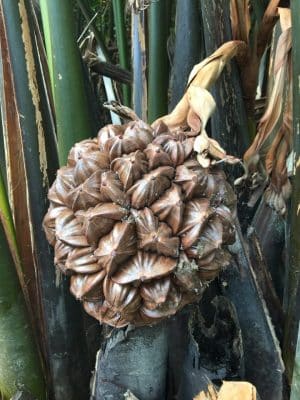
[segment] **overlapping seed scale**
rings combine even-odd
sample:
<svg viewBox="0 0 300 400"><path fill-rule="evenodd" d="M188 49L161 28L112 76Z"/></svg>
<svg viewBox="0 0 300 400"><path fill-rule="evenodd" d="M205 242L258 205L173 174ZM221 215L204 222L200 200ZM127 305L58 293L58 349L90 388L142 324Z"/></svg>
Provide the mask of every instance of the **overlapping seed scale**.
<svg viewBox="0 0 300 400"><path fill-rule="evenodd" d="M188 167L187 165L179 165L176 170L176 174L174 182L180 185L185 195L185 199L190 200L194 198L201 197L209 197L211 200L214 194L217 199L221 199L221 196L217 196L218 183L225 180L219 176L215 174L210 173L208 169Z"/></svg>
<svg viewBox="0 0 300 400"><path fill-rule="evenodd" d="M82 141L75 144L70 151L68 156L67 165L70 167L74 167L79 159L80 159L82 154L86 152L88 153L89 152L98 151L99 149L97 141L97 139L87 139Z"/></svg>
<svg viewBox="0 0 300 400"><path fill-rule="evenodd" d="M109 305L111 309L121 314L123 317L134 314L139 309L141 302L141 297L137 288L130 285L121 285L115 282L107 276L104 281L103 287L105 298L105 302Z"/></svg>
<svg viewBox="0 0 300 400"><path fill-rule="evenodd" d="M113 310L110 306L106 304L101 301L84 301L83 303L85 311L90 315L96 319L103 324L107 324L114 327L121 328L127 326L130 321L128 315L124 318L122 318L121 314Z"/></svg>
<svg viewBox="0 0 300 400"><path fill-rule="evenodd" d="M161 166L170 166L174 165L168 153L163 150L162 146L158 144L151 143L145 148L144 152L147 158L150 171L151 170Z"/></svg>
<svg viewBox="0 0 300 400"><path fill-rule="evenodd" d="M146 124L142 124L136 121L127 124L123 132L110 137L105 140L103 147L104 151L108 153L110 160L112 161L116 158L120 157L125 154L129 154L138 150L144 150L147 145L152 141L153 137L151 128L146 126Z"/></svg>
<svg viewBox="0 0 300 400"><path fill-rule="evenodd" d="M230 245L234 243L235 241L235 232L234 221L234 217L232 213L229 208L224 205L219 205L215 210L215 215L219 217L222 223L223 231L222 240L224 245Z"/></svg>
<svg viewBox="0 0 300 400"><path fill-rule="evenodd" d="M82 300L93 301L103 300L103 294L102 283L104 279L106 274L104 270L101 270L93 274L84 275L80 274L73 275L70 280L70 290L73 295L78 299Z"/></svg>
<svg viewBox="0 0 300 400"><path fill-rule="evenodd" d="M154 130L154 137L161 136L159 135L171 134L171 133L167 125L162 121L160 121L156 126Z"/></svg>
<svg viewBox="0 0 300 400"><path fill-rule="evenodd" d="M144 302L148 309L155 309L160 306L166 301L171 288L171 282L170 277L166 277L161 279L152 281L148 283L147 282L142 285L140 289L140 294Z"/></svg>
<svg viewBox="0 0 300 400"><path fill-rule="evenodd" d="M100 195L99 200L102 202L113 202L120 205L127 208L130 204L129 199L127 195L123 190L123 186L117 174L111 171L101 173L101 181L99 189Z"/></svg>
<svg viewBox="0 0 300 400"><path fill-rule="evenodd" d="M141 179L136 182L127 192L131 200L131 204L134 208L139 209L149 206L163 194L165 190L171 186L171 180L174 174L174 168L166 166L164 167L160 167L154 170L147 174Z"/></svg>
<svg viewBox="0 0 300 400"><path fill-rule="evenodd" d="M47 196L50 202L50 206L52 204L55 206L65 206L65 203L60 197L57 193L56 187L57 181L58 180L55 180L48 192L48 196Z"/></svg>
<svg viewBox="0 0 300 400"><path fill-rule="evenodd" d="M216 204L217 205L222 204L226 206L230 209L232 214L235 215L236 211L236 208L237 198L235 193L231 186L225 179L219 177L216 179L217 185L215 186L215 190L212 195L211 200L212 204Z"/></svg>
<svg viewBox="0 0 300 400"><path fill-rule="evenodd" d="M223 171L218 166L212 166L209 168L202 168L195 158L187 160L182 166L179 166L176 170L176 174L175 181L181 185L186 195L186 198L201 197L209 197L212 204L223 204L230 208L231 211L235 212L236 202L237 198L230 184L226 181L226 177Z"/></svg>
<svg viewBox="0 0 300 400"><path fill-rule="evenodd" d="M180 165L189 157L193 150L194 139L187 137L183 134L182 135L176 134L162 134L154 139L153 143L161 146L164 151L168 154L174 166Z"/></svg>
<svg viewBox="0 0 300 400"><path fill-rule="evenodd" d="M77 161L74 170L74 179L77 185L82 183L91 176L94 172L103 172L109 170L110 166L110 162L108 153L101 151L99 149L95 151L89 151L83 152Z"/></svg>
<svg viewBox="0 0 300 400"><path fill-rule="evenodd" d="M61 202L60 204L66 205L66 200L69 193L72 190L77 186L74 179L74 169L70 167L62 167L57 171L57 175L54 186L55 193L51 193L51 199L48 195L49 200L56 202L55 200L55 196L56 194L58 200Z"/></svg>
<svg viewBox="0 0 300 400"><path fill-rule="evenodd" d="M213 215L206 223L201 232L201 236L199 235L192 245L186 249L186 253L188 257L200 259L208 257L217 250L221 248L223 244L223 239L222 241L223 233L223 227L222 223L220 219L217 215Z"/></svg>
<svg viewBox="0 0 300 400"><path fill-rule="evenodd" d="M82 229L82 225L71 210L67 209L60 214L56 219L56 237L61 241L71 246L83 247L87 247L89 245Z"/></svg>
<svg viewBox="0 0 300 400"><path fill-rule="evenodd" d="M205 265L199 265L199 276L201 280L211 280L215 278L219 274L221 269L226 267L230 263L231 257L230 253L229 253L225 250L221 249L217 249L214 253L214 257L212 261L209 263Z"/></svg>
<svg viewBox="0 0 300 400"><path fill-rule="evenodd" d="M124 132L124 138L127 139L131 138L132 139L136 140L141 145L142 145L144 149L149 143L151 143L154 137L154 133L152 128L147 124L140 120L138 121L133 121L127 124L127 126Z"/></svg>
<svg viewBox="0 0 300 400"><path fill-rule="evenodd" d="M55 263L62 272L71 276L70 289L73 295L83 302L85 310L102 323L121 328L131 323L137 326L156 323L175 313L185 305L200 298L208 282L217 276L221 268L230 262L230 255L225 247L235 241L234 216L236 198L220 167L201 168L193 153L194 134L187 132L170 132L164 124L157 125L155 133L150 126L141 121L134 121L121 126L110 124L99 131L97 139L89 139L76 144L70 151L67 166L60 169L49 193L50 207L43 224L48 241L55 246Z"/></svg>
<svg viewBox="0 0 300 400"><path fill-rule="evenodd" d="M97 140L100 151L104 151L106 142L110 139L117 136L122 136L126 127L125 125L117 125L109 124L102 128L98 133Z"/></svg>
<svg viewBox="0 0 300 400"><path fill-rule="evenodd" d="M43 228L47 239L49 243L53 246L55 245L56 239L56 218L62 213L67 210L67 207L59 205L51 204L46 215L45 216L43 222Z"/></svg>
<svg viewBox="0 0 300 400"><path fill-rule="evenodd" d="M127 190L139 179L148 171L148 164L145 155L138 149L136 152L128 154L118 158L114 159L111 165L112 170L116 172L119 178L123 185L125 191Z"/></svg>
<svg viewBox="0 0 300 400"><path fill-rule="evenodd" d="M156 202L151 205L151 209L156 216L158 217L160 221L165 221L172 229L174 235L176 235L181 227L183 222L183 218L185 206L183 199L183 195L180 186L173 183L170 189L167 190Z"/></svg>
<svg viewBox="0 0 300 400"><path fill-rule="evenodd" d="M55 252L54 263L59 269L62 273L67 274L66 268L65 266L68 255L74 250L74 247L69 245L64 242L60 240L57 240L54 247Z"/></svg>
<svg viewBox="0 0 300 400"><path fill-rule="evenodd" d="M179 237L172 237L172 230L167 224L159 222L157 217L155 217L152 211L148 208L144 208L143 210L135 212L134 213L136 224L138 240L138 248L146 251L150 251L167 256L178 257L179 251Z"/></svg>
<svg viewBox="0 0 300 400"><path fill-rule="evenodd" d="M99 203L93 208L91 208L86 211L78 211L75 216L82 222L83 226L83 230L89 244L93 245L98 244L100 238L109 233L112 229L115 223L124 219L128 216L128 210L120 205L113 203Z"/></svg>
<svg viewBox="0 0 300 400"><path fill-rule="evenodd" d="M106 141L104 150L109 154L110 161L112 161L116 158L120 157L124 154L128 154L133 152L137 150L143 150L144 148L143 143L131 137L129 138L125 138L123 134L122 136L118 136L111 138Z"/></svg>
<svg viewBox="0 0 300 400"><path fill-rule="evenodd" d="M177 260L173 258L169 257L161 256L156 253L146 252L142 251L138 251L136 255L132 257L112 276L112 280L117 283L122 284L136 283L149 281L154 278L157 279L167 275L175 269L177 264Z"/></svg>
<svg viewBox="0 0 300 400"><path fill-rule="evenodd" d="M210 206L210 201L206 198L201 199L197 199L187 202L185 207L182 227L179 233L183 249L187 249L191 247L198 239L202 233L204 226L206 225L209 218L213 212L213 210Z"/></svg>
<svg viewBox="0 0 300 400"><path fill-rule="evenodd" d="M200 294L205 290L205 286L203 282L199 278L199 266L195 260L190 260L187 255L182 251L179 258L177 267L175 271L175 279L176 283L180 286L186 291L191 291Z"/></svg>
<svg viewBox="0 0 300 400"><path fill-rule="evenodd" d="M180 304L182 300L182 294L180 290L173 284L170 289L166 299L164 303L162 303L155 308L152 307L153 303L144 302L141 308L140 312L144 315L149 318L158 319L172 315L176 313L180 307Z"/></svg>
<svg viewBox="0 0 300 400"><path fill-rule="evenodd" d="M101 268L98 263L98 258L94 255L95 247L78 247L69 252L67 257L65 265L65 271L70 273L85 274L92 274L101 270Z"/></svg>
<svg viewBox="0 0 300 400"><path fill-rule="evenodd" d="M109 234L104 236L100 239L98 247L95 252L95 254L98 258L98 262L100 266L106 270L109 276L113 275L128 258L136 253L137 249L137 241L136 228L134 223L126 221L121 222L117 222Z"/></svg>
<svg viewBox="0 0 300 400"><path fill-rule="evenodd" d="M92 173L82 184L75 188L70 191L65 198L66 204L75 212L79 210L85 210L98 204L101 198L100 187L102 174L101 169Z"/></svg>

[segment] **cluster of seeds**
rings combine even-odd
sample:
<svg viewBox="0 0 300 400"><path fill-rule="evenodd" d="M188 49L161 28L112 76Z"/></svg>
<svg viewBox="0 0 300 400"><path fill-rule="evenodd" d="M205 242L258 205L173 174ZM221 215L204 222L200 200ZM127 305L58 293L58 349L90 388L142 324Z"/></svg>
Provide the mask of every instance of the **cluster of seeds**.
<svg viewBox="0 0 300 400"><path fill-rule="evenodd" d="M235 196L222 170L216 166L202 168L197 161L193 149L196 133L192 131L179 131L171 132L162 123L155 131L142 121L134 121L121 126L109 125L101 129L97 138L77 143L70 151L67 165L57 172L57 177L49 192L50 207L44 221L44 227L48 241L55 247L55 263L62 272L71 276L70 289L76 298L82 300L86 311L101 322L120 328L128 324L143 325L155 323L166 317L174 314L186 304L200 299L208 281L216 277L221 269L231 261L226 246L234 242L235 234L232 219L235 206Z"/></svg>

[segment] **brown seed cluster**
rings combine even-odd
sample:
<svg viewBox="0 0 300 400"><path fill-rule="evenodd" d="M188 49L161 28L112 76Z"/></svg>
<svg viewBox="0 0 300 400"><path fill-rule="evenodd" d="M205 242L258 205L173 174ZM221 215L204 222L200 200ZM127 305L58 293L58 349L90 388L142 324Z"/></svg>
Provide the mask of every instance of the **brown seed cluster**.
<svg viewBox="0 0 300 400"><path fill-rule="evenodd" d="M109 125L101 129L96 139L86 140L76 144L70 151L67 165L59 170L55 181L49 192L50 207L44 221L44 227L48 241L55 249L55 263L62 272L71 276L70 290L75 297L83 301L85 310L101 322L112 326L121 327L131 324L140 325L152 324L175 313L186 304L200 299L208 281L217 276L221 268L227 265L231 259L225 245L234 243L235 237L232 215L235 205L235 196L221 169L215 166L203 169L196 160L193 150L194 132L170 132L163 123L155 131L142 121L134 121L121 126Z"/></svg>

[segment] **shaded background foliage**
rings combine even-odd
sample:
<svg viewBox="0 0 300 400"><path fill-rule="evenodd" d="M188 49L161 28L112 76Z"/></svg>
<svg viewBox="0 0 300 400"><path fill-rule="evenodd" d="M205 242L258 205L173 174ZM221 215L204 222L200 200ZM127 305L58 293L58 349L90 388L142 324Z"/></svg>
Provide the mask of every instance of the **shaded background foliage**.
<svg viewBox="0 0 300 400"><path fill-rule="evenodd" d="M248 45L247 62L240 59L231 62L212 90L217 103L217 109L209 124L208 131L230 153L241 158L257 131L258 122L266 109L273 82L271 71L280 30L277 7L289 7L289 1L231 1L242 7L249 2L251 13L249 33L244 31L246 24L241 24L239 33L233 29L228 1L168 0L152 1L147 9L135 13L125 1L78 0L71 3L66 0L0 0L1 38L0 70L1 80L1 106L0 165L3 181L0 200L1 242L1 270L0 296L1 342L10 353L0 359L0 371L8 369L13 373L9 376L0 374L0 391L4 399L12 397L19 388L31 392L40 399L45 397L45 381L49 398L87 399L90 391L89 382L97 351L101 345L105 356L98 355L94 394L99 395L99 383L108 378L102 374L109 363L112 375L122 355L125 369L130 349L115 344L127 340L124 334L102 327L82 313L81 306L69 295L67 279L55 273L52 250L48 246L40 226L47 207L46 193L55 176L58 165L63 165L68 151L75 141L94 136L99 128L110 122L119 123L121 119L102 106L106 100L114 100L132 106L151 122L173 108L183 94L191 68L232 37L246 41ZM262 399L288 399L290 385L292 389L291 398L297 398L299 353L296 349L299 327L299 176L299 142L299 97L298 76L300 72L299 41L299 3L291 1L292 13L293 136L292 181L294 190L285 217L266 205L262 190L257 196L254 208L248 206L251 193L250 183L237 189L239 217L243 232L232 251L235 256L233 267L212 283L201 305L188 307L186 312L152 331L141 333L146 338L158 335L160 353L165 357L162 369L168 371L167 386L156 387L164 396L188 398L196 393L205 374L216 382L225 378L248 379L256 385ZM147 355L147 347L139 342L139 332L128 333L131 351L135 351L139 344ZM260 36L268 38L258 61L255 42ZM12 361L17 359L29 365L24 374L19 374ZM231 182L244 171L236 167L227 170ZM203 342L220 350L220 354L204 354ZM170 331L179 333L172 340L167 352L165 343ZM222 361L213 371L207 366L219 356ZM12 348L4 344L11 336L19 346ZM254 85L249 89L249 71L254 74ZM249 100L249 93L255 92L259 84L258 96ZM238 349L226 348L228 344L239 343ZM176 370L173 366L183 359L182 368ZM287 370L284 374L280 350ZM12 222L10 232L6 229L8 220ZM221 334L226 326L228 335ZM254 336L253 323L257 328Z"/></svg>

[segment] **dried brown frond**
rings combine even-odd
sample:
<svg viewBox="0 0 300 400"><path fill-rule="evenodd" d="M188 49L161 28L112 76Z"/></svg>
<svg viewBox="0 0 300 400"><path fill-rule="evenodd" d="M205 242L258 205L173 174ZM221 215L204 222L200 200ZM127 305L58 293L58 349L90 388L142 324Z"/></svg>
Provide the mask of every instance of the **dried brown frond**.
<svg viewBox="0 0 300 400"><path fill-rule="evenodd" d="M268 5L263 16L258 26L256 25L251 26L249 9L247 0L241 1L235 0L231 0L231 21L233 36L234 39L244 40L248 45L246 50L242 56L238 56L237 59L241 74L241 79L244 97L246 104L246 109L249 115L253 115L254 109L254 103L256 92L260 62L263 55L271 39L274 26L278 20L280 13L285 14L285 19L288 20L286 11L279 11L278 7L280 2L279 0L271 0ZM286 29L288 25L286 22L282 30ZM251 41L249 36L250 32L251 28Z"/></svg>
<svg viewBox="0 0 300 400"><path fill-rule="evenodd" d="M282 33L278 41L274 70L275 78L273 89L265 112L259 123L257 134L252 144L244 155L244 161L246 168L246 178L248 174L252 174L257 171L257 167L258 163L267 151L263 146L268 142L268 149L278 132L282 123L284 102L287 79L287 73L289 69L289 56L291 48L291 30L289 29Z"/></svg>
<svg viewBox="0 0 300 400"><path fill-rule="evenodd" d="M271 0L269 3L267 8L263 16L258 33L257 38L257 55L259 60L263 54L265 50L267 45L270 41L273 29L279 17L278 11L278 7L280 0Z"/></svg>
<svg viewBox="0 0 300 400"><path fill-rule="evenodd" d="M249 7L249 0L231 0L230 5L230 15L231 19L232 35L234 40L241 40L248 44L249 38L249 34L251 26L251 23Z"/></svg>
<svg viewBox="0 0 300 400"><path fill-rule="evenodd" d="M197 132L204 128L207 120L213 111L215 107L213 98L206 90L218 79L225 66L238 52L242 52L245 48L245 43L241 41L231 41L225 43L211 55L198 64L194 66L189 76L188 83L185 94L171 113L156 120L151 126L155 129L163 122L169 129L186 128L192 120L192 128L197 129ZM200 106L195 103L201 102ZM196 123L194 118L196 115ZM197 124L197 117L199 121Z"/></svg>
<svg viewBox="0 0 300 400"><path fill-rule="evenodd" d="M244 155L245 176L235 182L238 184L245 179L248 179L253 189L260 187L262 191L269 181L271 181L265 192L264 198L267 203L279 213L283 215L286 211L286 201L290 193L290 185L287 174L286 161L290 151L291 136L292 128L292 88L290 68L291 35L290 20L289 12L280 12L282 26L287 28L280 36L278 41L274 63L274 82L265 113L260 120L257 133L251 145Z"/></svg>
<svg viewBox="0 0 300 400"><path fill-rule="evenodd" d="M219 391L217 392L213 385L209 384L206 392L203 391L193 399L195 400L256 400L257 398L256 388L251 384L247 382L231 382L223 381L222 385Z"/></svg>

